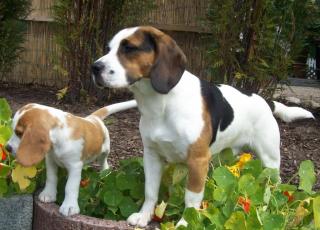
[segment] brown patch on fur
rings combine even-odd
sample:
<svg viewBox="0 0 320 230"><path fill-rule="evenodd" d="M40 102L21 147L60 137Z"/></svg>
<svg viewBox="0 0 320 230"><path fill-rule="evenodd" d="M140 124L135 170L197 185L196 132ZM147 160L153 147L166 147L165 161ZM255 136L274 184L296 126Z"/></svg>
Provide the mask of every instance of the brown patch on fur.
<svg viewBox="0 0 320 230"><path fill-rule="evenodd" d="M104 120L108 115L108 111L106 107L99 109L92 113L90 114L98 117L102 120Z"/></svg>
<svg viewBox="0 0 320 230"><path fill-rule="evenodd" d="M129 79L133 82L140 79L144 77L148 77L152 66L155 60L155 50L139 50L135 52L126 53L120 48L118 52L119 59L121 64L123 65L126 70L127 74L131 79ZM124 42L128 45L136 47L141 47L145 41L145 33L141 30L137 30L134 34L130 36L121 43L125 43Z"/></svg>
<svg viewBox="0 0 320 230"><path fill-rule="evenodd" d="M41 109L37 108L33 108L33 106L28 105L24 107L23 106L23 110L27 110L20 118L15 128L16 134L22 138L19 146L17 152L17 161L24 166L31 166L40 162L44 158L46 153L50 150L51 146L51 142L49 136L49 130L55 126L60 125L58 119L52 116L48 111Z"/></svg>
<svg viewBox="0 0 320 230"><path fill-rule="evenodd" d="M160 93L166 93L178 83L185 69L186 62L186 58L183 52L173 39L171 37L157 29L152 27L145 26L139 28L136 32L121 42L118 53L120 62L124 67L130 83L132 83L142 78L150 78L153 88ZM124 50L127 45L139 48L136 51L127 53Z"/></svg>
<svg viewBox="0 0 320 230"><path fill-rule="evenodd" d="M81 138L83 138L84 142L84 147L83 147L81 159L84 160L88 159L92 157L101 153L102 144L103 144L105 140L105 136L103 130L99 121L92 117L84 118L79 117L71 115L70 114L67 118L67 123L69 127L71 127L72 131L71 138L75 140L77 140Z"/></svg>
<svg viewBox="0 0 320 230"><path fill-rule="evenodd" d="M208 170L209 162L211 157L210 148L210 143L212 136L212 132L210 114L204 101L203 104L203 114L204 126L200 136L196 142L189 147L188 152L187 164L189 171L187 187L190 191L198 193L202 191L204 187Z"/></svg>

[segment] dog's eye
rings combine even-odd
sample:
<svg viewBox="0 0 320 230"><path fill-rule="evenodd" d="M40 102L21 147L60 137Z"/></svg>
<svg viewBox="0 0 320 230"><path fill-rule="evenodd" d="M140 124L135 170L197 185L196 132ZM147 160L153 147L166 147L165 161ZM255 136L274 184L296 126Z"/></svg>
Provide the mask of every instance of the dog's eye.
<svg viewBox="0 0 320 230"><path fill-rule="evenodd" d="M106 48L105 52L108 53L109 53L111 49L110 48L109 46L106 46Z"/></svg>
<svg viewBox="0 0 320 230"><path fill-rule="evenodd" d="M136 46L126 42L126 43L123 44L123 52L129 54L127 53L132 53L136 51L138 51L139 48Z"/></svg>
<svg viewBox="0 0 320 230"><path fill-rule="evenodd" d="M17 136L20 138L22 135L23 134L22 131L18 130L15 130L16 137Z"/></svg>

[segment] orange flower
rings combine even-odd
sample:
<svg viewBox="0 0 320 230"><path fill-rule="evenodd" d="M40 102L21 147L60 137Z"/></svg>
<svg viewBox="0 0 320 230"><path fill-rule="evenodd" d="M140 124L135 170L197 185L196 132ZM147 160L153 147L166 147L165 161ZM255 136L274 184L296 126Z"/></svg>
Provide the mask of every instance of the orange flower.
<svg viewBox="0 0 320 230"><path fill-rule="evenodd" d="M288 198L288 202L290 202L294 200L294 196L287 191L284 191L283 194L284 195Z"/></svg>
<svg viewBox="0 0 320 230"><path fill-rule="evenodd" d="M4 148L2 144L0 144L0 155L1 153L0 157L1 155L1 159L2 161L6 160L6 154Z"/></svg>
<svg viewBox="0 0 320 230"><path fill-rule="evenodd" d="M90 179L88 178L86 179L84 179L80 181L80 186L83 187L87 187L90 181Z"/></svg>
<svg viewBox="0 0 320 230"><path fill-rule="evenodd" d="M208 201L205 200L201 202L201 206L200 209L204 210L208 208Z"/></svg>
<svg viewBox="0 0 320 230"><path fill-rule="evenodd" d="M251 202L249 198L245 198L241 196L238 198L238 204L241 205L245 213L249 213L251 204Z"/></svg>

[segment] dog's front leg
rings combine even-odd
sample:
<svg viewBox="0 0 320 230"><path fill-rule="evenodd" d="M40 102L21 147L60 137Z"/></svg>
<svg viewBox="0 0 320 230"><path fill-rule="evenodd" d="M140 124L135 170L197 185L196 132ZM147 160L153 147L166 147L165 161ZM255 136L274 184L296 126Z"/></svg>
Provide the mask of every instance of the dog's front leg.
<svg viewBox="0 0 320 230"><path fill-rule="evenodd" d="M59 210L60 213L66 216L75 215L73 214L78 214L80 211L78 204L79 185L80 185L81 178L81 174L83 163L81 162L77 162L79 163L74 163L71 165L67 166L68 174L68 178L65 189L65 197L63 202Z"/></svg>
<svg viewBox="0 0 320 230"><path fill-rule="evenodd" d="M45 159L46 163L46 180L45 187L41 193L39 195L39 200L46 203L50 202L54 202L56 201L57 187L57 179L58 181L57 174L57 166L56 164L49 153L48 153Z"/></svg>
<svg viewBox="0 0 320 230"><path fill-rule="evenodd" d="M205 183L207 175L210 158L210 154L209 149L205 148L206 149L198 148L197 151L189 152L187 163L189 173L188 174L188 178L187 187L185 193L185 207L187 208L192 207L197 209L200 208L201 203L203 198L204 192ZM178 227L180 225L187 226L187 222L182 217L177 224Z"/></svg>
<svg viewBox="0 0 320 230"><path fill-rule="evenodd" d="M144 227L150 222L152 217L154 213L154 209L158 199L158 195L162 174L164 162L153 150L148 149L144 148L144 156L143 158L144 162L145 184L145 200L143 205L140 211L129 216L128 220L129 224Z"/></svg>

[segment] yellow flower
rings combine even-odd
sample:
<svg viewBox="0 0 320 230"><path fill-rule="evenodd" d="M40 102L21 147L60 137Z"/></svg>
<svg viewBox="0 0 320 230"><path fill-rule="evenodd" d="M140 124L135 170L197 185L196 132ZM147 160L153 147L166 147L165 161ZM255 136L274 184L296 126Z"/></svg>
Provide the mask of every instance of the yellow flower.
<svg viewBox="0 0 320 230"><path fill-rule="evenodd" d="M239 164L236 164L232 166L226 166L227 168L234 176L239 177L240 177L240 169L238 165Z"/></svg>
<svg viewBox="0 0 320 230"><path fill-rule="evenodd" d="M19 164L17 164L15 168L12 171L12 178L13 182L19 183L18 184L21 190L23 190L27 188L30 184L30 180L28 179L35 177L35 176L37 172L36 167L24 167Z"/></svg>
<svg viewBox="0 0 320 230"><path fill-rule="evenodd" d="M252 155L248 153L245 153L241 155L237 164L238 164L240 169L244 166L244 164L252 159Z"/></svg>

